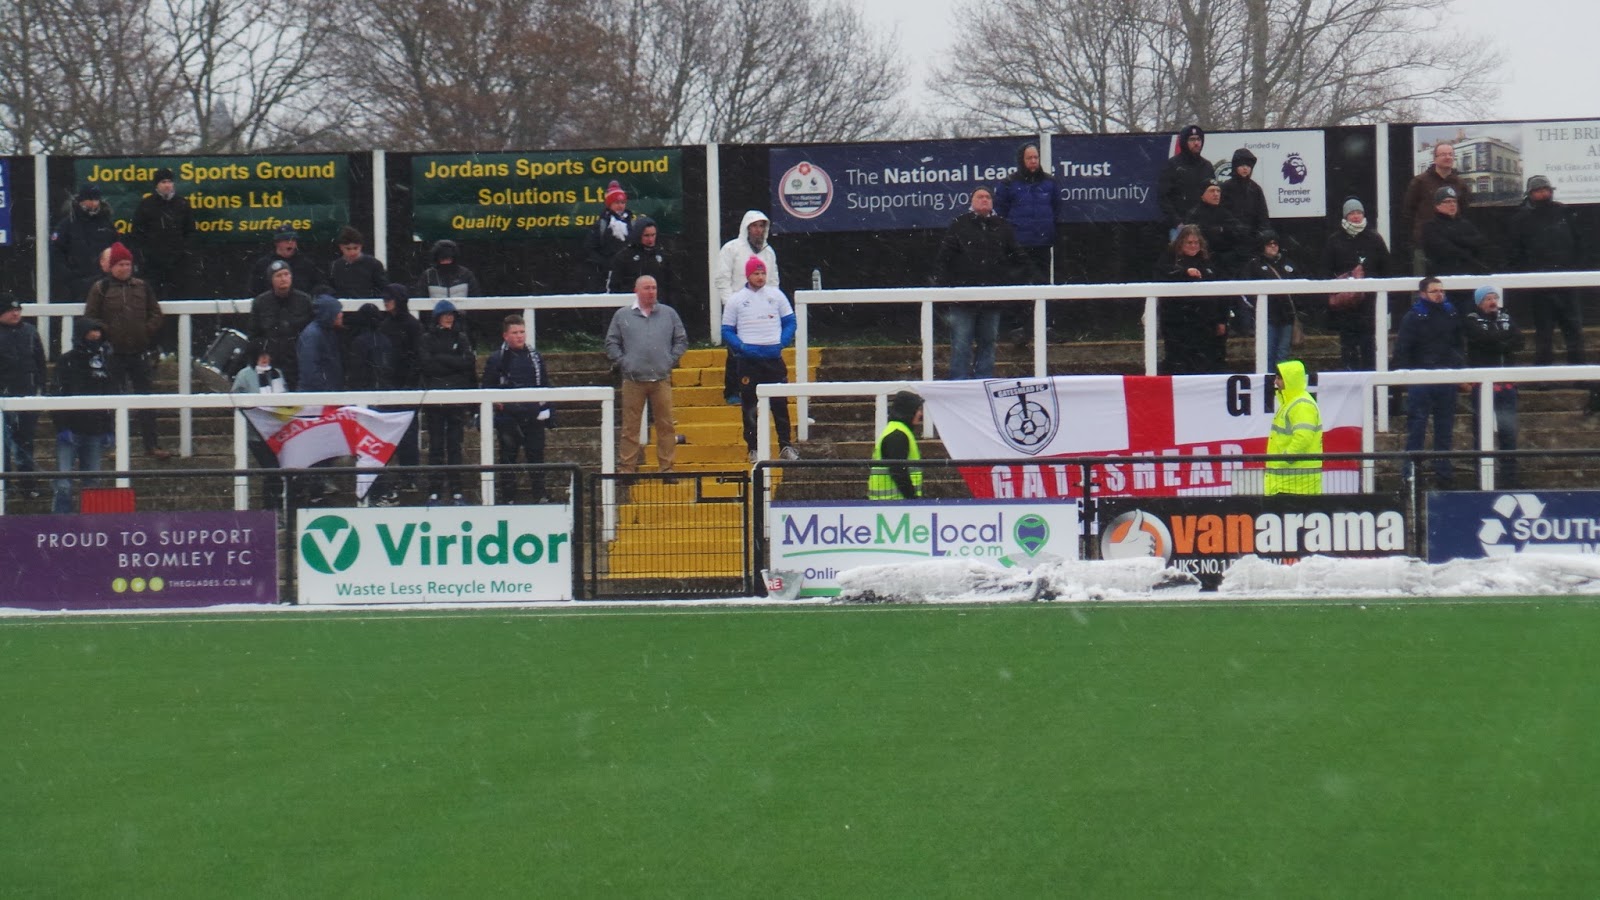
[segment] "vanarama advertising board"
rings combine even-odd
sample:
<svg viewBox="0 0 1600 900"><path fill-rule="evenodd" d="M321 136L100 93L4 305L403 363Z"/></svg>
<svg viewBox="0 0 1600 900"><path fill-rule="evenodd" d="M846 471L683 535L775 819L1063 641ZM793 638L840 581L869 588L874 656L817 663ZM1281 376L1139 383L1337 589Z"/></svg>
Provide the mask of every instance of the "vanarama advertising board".
<svg viewBox="0 0 1600 900"><path fill-rule="evenodd" d="M818 503L777 501L768 510L769 569L800 584L799 596L833 596L839 593L837 575L847 569L869 565L901 564L921 559L968 559L1030 569L1045 562L1079 558L1079 530L1076 503L1015 503L944 500L895 503L859 502Z"/></svg>
<svg viewBox="0 0 1600 900"><path fill-rule="evenodd" d="M566 505L298 510L296 531L298 600L304 604L342 604L410 602L518 602L534 600L570 600L573 596L572 510Z"/></svg>

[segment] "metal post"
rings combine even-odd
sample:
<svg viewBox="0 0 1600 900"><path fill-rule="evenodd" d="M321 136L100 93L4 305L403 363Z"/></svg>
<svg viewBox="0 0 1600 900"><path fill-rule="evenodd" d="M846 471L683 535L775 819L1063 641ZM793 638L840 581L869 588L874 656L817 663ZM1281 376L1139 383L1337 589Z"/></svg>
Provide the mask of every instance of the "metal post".
<svg viewBox="0 0 1600 900"><path fill-rule="evenodd" d="M809 303L798 303L796 308L795 358L796 364L795 383L800 384L809 383L809 342L808 311ZM798 437L800 441L807 441L810 435L809 420L809 396L803 393L797 397L796 410ZM820 289L820 285L815 283L820 280L820 276L814 272L814 289Z"/></svg>
<svg viewBox="0 0 1600 900"><path fill-rule="evenodd" d="M1142 319L1144 328L1144 351L1145 373L1148 377L1158 373L1157 333L1159 321L1158 300L1154 297L1147 297L1145 301L1145 311Z"/></svg>
<svg viewBox="0 0 1600 900"><path fill-rule="evenodd" d="M535 314L535 310L530 307L524 309L522 312L524 320L528 347L537 349L537 340Z"/></svg>
<svg viewBox="0 0 1600 900"><path fill-rule="evenodd" d="M757 460L767 460L772 458L771 447L771 416L770 399L761 397L758 392L756 403L758 415L757 430ZM779 398L786 403L788 398Z"/></svg>
<svg viewBox="0 0 1600 900"><path fill-rule="evenodd" d="M193 336L192 315L185 313L178 316L178 394L186 396L193 394L192 356L192 342ZM180 427L180 454L184 457L193 457L193 410L187 406L179 409ZM246 363L253 365L253 360Z"/></svg>
<svg viewBox="0 0 1600 900"><path fill-rule="evenodd" d="M717 294L715 272L720 260L722 241L720 237L720 162L718 144L709 142L706 146L706 209L708 294L709 324L710 338L713 345L721 346L722 297Z"/></svg>
<svg viewBox="0 0 1600 900"><path fill-rule="evenodd" d="M1496 450L1497 425L1494 408L1494 383L1490 381L1479 383L1479 395L1477 399L1477 410L1479 414L1478 447L1486 452L1478 460L1482 490L1489 491L1495 490L1496 470L1495 456L1491 451Z"/></svg>
<svg viewBox="0 0 1600 900"><path fill-rule="evenodd" d="M874 419L874 429L872 435L875 447L877 437L883 433L888 421L888 399L886 394L879 394L875 396Z"/></svg>
<svg viewBox="0 0 1600 900"><path fill-rule="evenodd" d="M1257 294L1256 299L1256 308L1254 312L1256 338L1254 343L1255 363L1255 372L1269 372L1269 359L1268 344L1270 340L1270 327L1268 321L1268 296L1264 294Z"/></svg>
<svg viewBox="0 0 1600 900"><path fill-rule="evenodd" d="M1381 373L1388 371L1388 291L1378 291L1374 305L1375 353L1374 367L1376 372ZM1386 433L1390 430L1390 408L1389 393L1386 389L1377 404L1377 429Z"/></svg>
<svg viewBox="0 0 1600 900"><path fill-rule="evenodd" d="M129 426L129 410L126 406L114 409L114 434L115 446L114 461L115 469L119 471L126 471L130 469ZM117 479L116 486L120 488L126 488L131 486L131 480L125 476Z"/></svg>
<svg viewBox="0 0 1600 900"><path fill-rule="evenodd" d="M1375 430L1373 425L1374 403L1374 391L1387 391L1387 386L1383 385L1370 386L1362 392L1361 411L1362 432L1361 437L1361 453L1369 454L1375 451ZM1369 494L1375 491L1375 462L1369 458L1362 461L1362 491Z"/></svg>
<svg viewBox="0 0 1600 900"><path fill-rule="evenodd" d="M234 465L236 472L249 468L249 461L247 453L248 442L248 425L242 411L235 413L233 419L233 447ZM248 476L239 474L234 477L234 510L239 511L249 510L249 485Z"/></svg>
<svg viewBox="0 0 1600 900"><path fill-rule="evenodd" d="M48 235L52 226L50 212L50 197L48 181L49 155L45 153L34 154L34 200L36 234ZM47 240L35 240L35 301L41 303L51 303L51 242ZM70 330L63 325L59 348L64 352L71 349ZM51 341L48 326L44 329L42 342L47 347Z"/></svg>
<svg viewBox="0 0 1600 900"><path fill-rule="evenodd" d="M921 305L922 378L926 382L934 381L934 355L933 351L934 341L934 305L931 300L922 300ZM935 434L933 422L930 417L924 417L923 438L931 438Z"/></svg>
<svg viewBox="0 0 1600 900"><path fill-rule="evenodd" d="M1048 370L1047 317L1046 313L1047 301L1043 299L1035 299L1033 306L1033 318L1034 346L1033 351L1034 373L1036 378L1046 377Z"/></svg>
<svg viewBox="0 0 1600 900"><path fill-rule="evenodd" d="M601 457L600 466L602 475L615 474L616 442L616 401L613 397L602 400L601 405L602 418L601 427ZM604 511L604 538L608 540L614 536L616 528L615 487L614 479L602 479L601 501Z"/></svg>
<svg viewBox="0 0 1600 900"><path fill-rule="evenodd" d="M482 401L480 405L479 413L480 427L480 465L487 466L494 465L496 445L493 401ZM495 506L495 472L485 470L480 472L480 488L481 492L480 505L487 506ZM536 427L542 427L542 423L535 423Z"/></svg>
<svg viewBox="0 0 1600 900"><path fill-rule="evenodd" d="M387 180L386 151L375 150L371 152L372 166L372 192L373 214L372 249L374 256L386 261L390 260L387 244Z"/></svg>

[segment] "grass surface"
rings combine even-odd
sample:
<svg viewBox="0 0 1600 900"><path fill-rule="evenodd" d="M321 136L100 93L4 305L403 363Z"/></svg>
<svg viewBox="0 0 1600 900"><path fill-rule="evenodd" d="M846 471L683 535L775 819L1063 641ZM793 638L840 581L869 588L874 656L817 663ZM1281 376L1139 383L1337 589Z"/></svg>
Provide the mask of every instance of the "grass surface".
<svg viewBox="0 0 1600 900"><path fill-rule="evenodd" d="M1549 600L1466 604L916 607L534 613L355 614L0 620L0 895L26 897L617 896L1012 897L1438 897L1591 896L1600 880L1596 659L1600 606Z"/></svg>

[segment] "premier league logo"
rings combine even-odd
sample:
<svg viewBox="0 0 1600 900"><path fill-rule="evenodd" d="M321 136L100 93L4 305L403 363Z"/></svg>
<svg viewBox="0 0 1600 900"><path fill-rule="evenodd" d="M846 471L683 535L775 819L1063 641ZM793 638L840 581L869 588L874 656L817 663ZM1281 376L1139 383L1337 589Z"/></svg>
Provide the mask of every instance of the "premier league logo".
<svg viewBox="0 0 1600 900"><path fill-rule="evenodd" d="M1281 169L1283 178L1290 184L1299 185L1306 180L1308 172L1308 166L1298 152L1291 152L1285 160Z"/></svg>
<svg viewBox="0 0 1600 900"><path fill-rule="evenodd" d="M1034 456L1046 448L1057 431L1060 419L1058 403L1053 383L1047 380L1007 380L985 381L985 391L998 435L1015 451Z"/></svg>

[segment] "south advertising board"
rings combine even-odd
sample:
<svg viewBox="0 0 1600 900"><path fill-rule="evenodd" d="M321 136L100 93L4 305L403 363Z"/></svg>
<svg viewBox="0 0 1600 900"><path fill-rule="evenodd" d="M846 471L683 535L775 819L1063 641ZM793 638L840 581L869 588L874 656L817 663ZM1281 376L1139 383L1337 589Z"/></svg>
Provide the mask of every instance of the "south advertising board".
<svg viewBox="0 0 1600 900"><path fill-rule="evenodd" d="M862 501L829 503L776 501L767 507L768 569L800 582L799 597L834 596L839 593L838 574L860 566L902 564L935 559L970 560L1026 569L1051 561L1079 559L1080 530L1076 503L1018 503L948 500L887 503Z"/></svg>
<svg viewBox="0 0 1600 900"><path fill-rule="evenodd" d="M279 601L276 515L270 511L213 511L80 515L9 515L0 517L0 606L45 610L75 610L197 607L221 604L271 604Z"/></svg>
<svg viewBox="0 0 1600 900"><path fill-rule="evenodd" d="M1600 553L1600 491L1540 491L1436 492L1427 494L1428 561L1436 563L1459 559L1503 557L1530 553L1568 555Z"/></svg>
<svg viewBox="0 0 1600 900"><path fill-rule="evenodd" d="M452 602L490 603L573 599L574 538L571 506L555 504L532 506L301 509L296 515L298 603L329 604Z"/></svg>

